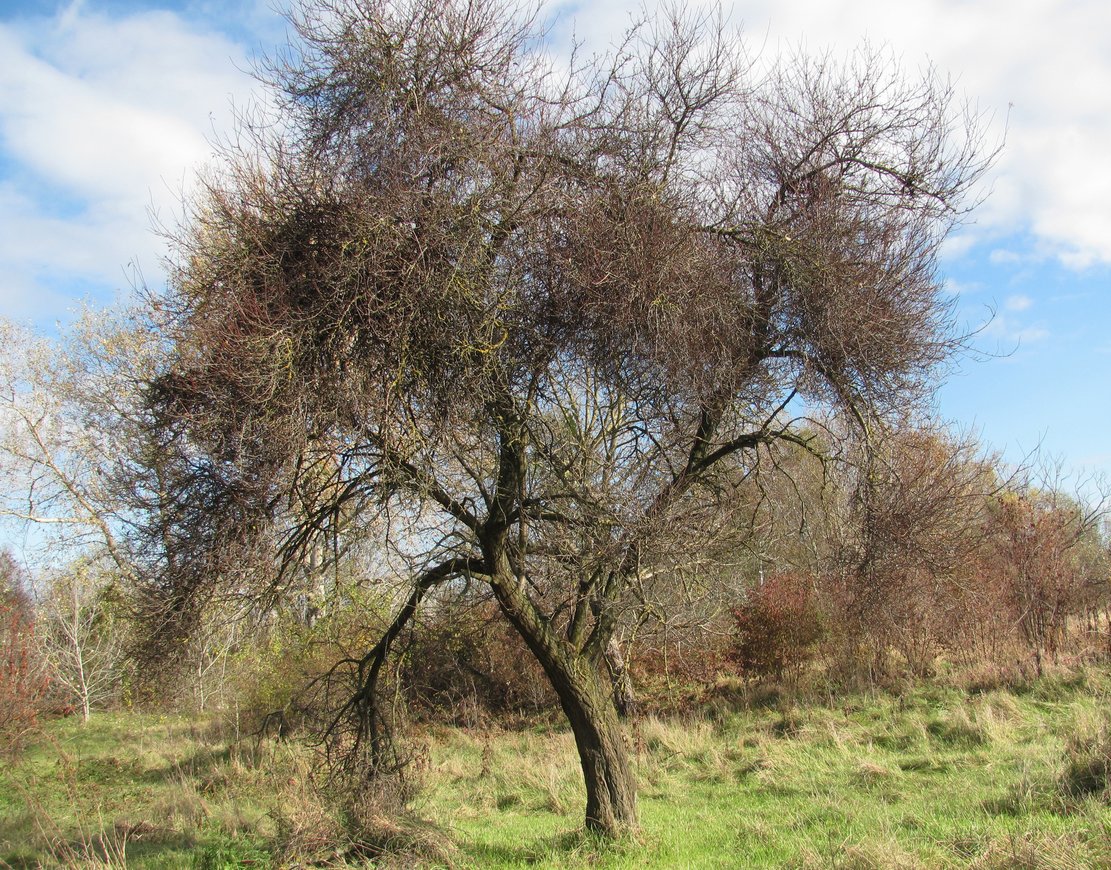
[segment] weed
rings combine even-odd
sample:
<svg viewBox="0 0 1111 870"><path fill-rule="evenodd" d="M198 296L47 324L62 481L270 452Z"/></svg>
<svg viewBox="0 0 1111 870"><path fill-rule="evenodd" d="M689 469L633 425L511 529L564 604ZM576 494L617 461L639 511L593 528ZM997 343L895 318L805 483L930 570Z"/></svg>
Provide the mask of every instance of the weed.
<svg viewBox="0 0 1111 870"><path fill-rule="evenodd" d="M977 747L990 743L989 732L979 723L972 720L965 706L958 706L944 715L929 722L927 726L928 733L939 741L952 746L969 747Z"/></svg>
<svg viewBox="0 0 1111 870"><path fill-rule="evenodd" d="M206 844L195 851L192 858L192 870L232 870L232 868L268 868L271 864L271 856L268 850L251 841L228 836Z"/></svg>
<svg viewBox="0 0 1111 870"><path fill-rule="evenodd" d="M968 865L971 870L1074 870L1078 868L1095 866L1087 849L1074 836L1039 833L1015 833L1011 832L988 843L982 854Z"/></svg>

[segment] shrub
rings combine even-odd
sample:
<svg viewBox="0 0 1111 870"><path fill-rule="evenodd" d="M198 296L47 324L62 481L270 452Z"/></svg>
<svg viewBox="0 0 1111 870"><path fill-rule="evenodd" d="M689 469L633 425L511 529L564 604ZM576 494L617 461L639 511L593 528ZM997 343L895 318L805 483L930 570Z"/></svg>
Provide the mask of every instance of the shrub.
<svg viewBox="0 0 1111 870"><path fill-rule="evenodd" d="M38 655L34 641L34 626L25 607L9 598L0 598L0 746L9 749L17 749L35 726L49 681Z"/></svg>
<svg viewBox="0 0 1111 870"><path fill-rule="evenodd" d="M823 620L811 579L800 574L784 573L771 576L758 586L751 589L745 601L732 610L735 638L730 658L743 673L751 676L797 679L803 669L814 657L825 633Z"/></svg>
<svg viewBox="0 0 1111 870"><path fill-rule="evenodd" d="M555 708L556 698L539 665L514 630L500 617L492 603L481 603L469 608L454 608L431 611L420 622L406 645L402 681L412 701L427 715L447 718L455 723L470 727L480 725L486 717L510 714L533 714Z"/></svg>
<svg viewBox="0 0 1111 870"><path fill-rule="evenodd" d="M409 777L370 775L368 770L349 769L343 774L320 778L305 770L294 771L282 788L280 807L276 812L277 834L275 841L275 857L281 866L372 866L376 867L451 866L454 848L450 839L440 828L419 818L407 809L415 782ZM415 765L418 778L426 761Z"/></svg>
<svg viewBox="0 0 1111 870"><path fill-rule="evenodd" d="M334 706L354 691L349 668L335 668L338 662L358 660L372 648L389 615L389 603L375 595L362 593L358 590L345 590L342 599L335 601L325 614L309 622L301 614L289 611L278 614L267 624L243 640L229 658L225 689L236 699L235 709L226 711L236 716L239 727L248 732L263 732L270 736L289 736L303 726L306 715L311 714L326 718L334 712ZM334 670L336 678L320 682L322 677Z"/></svg>

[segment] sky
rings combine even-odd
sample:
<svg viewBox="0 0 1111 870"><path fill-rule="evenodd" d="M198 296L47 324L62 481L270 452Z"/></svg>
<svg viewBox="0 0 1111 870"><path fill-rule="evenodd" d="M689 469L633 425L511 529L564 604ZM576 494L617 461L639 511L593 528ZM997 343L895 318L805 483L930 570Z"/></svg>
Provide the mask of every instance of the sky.
<svg viewBox="0 0 1111 870"><path fill-rule="evenodd" d="M938 413L1016 462L1037 446L1079 476L1111 472L1111 158L1111 4L1097 0L736 0L725 7L763 60L787 51L847 53L863 42L891 47L911 75L931 65L950 78L985 123L988 144L1006 143L985 182L986 202L945 246L940 270L963 327L976 331L975 352L960 359L937 394ZM0 0L0 315L49 332L72 317L82 303L101 305L125 299L137 280L158 286L164 242L152 225L174 222L177 204L196 170L212 157L212 140L233 129L234 108L248 106L258 87L249 73L253 59L285 42L286 26L267 0L83 0ZM616 40L642 1L606 0L580 4L548 2L555 48L575 38L601 50Z"/></svg>

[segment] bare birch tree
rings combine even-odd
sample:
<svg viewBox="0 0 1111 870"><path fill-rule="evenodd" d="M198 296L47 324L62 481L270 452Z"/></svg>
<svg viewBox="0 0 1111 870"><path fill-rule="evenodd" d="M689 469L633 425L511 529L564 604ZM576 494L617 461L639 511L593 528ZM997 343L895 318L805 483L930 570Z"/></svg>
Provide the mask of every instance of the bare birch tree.
<svg viewBox="0 0 1111 870"><path fill-rule="evenodd" d="M119 575L129 577L135 569L126 541L139 505L134 488L149 477L146 429L141 424L140 386L149 376L154 350L151 333L126 313L88 312L54 340L0 320L0 520L33 528L31 541L49 554L49 561L55 565L62 556L105 561Z"/></svg>
<svg viewBox="0 0 1111 870"><path fill-rule="evenodd" d="M124 645L122 628L111 604L108 579L89 564L76 564L52 577L40 600L36 622L38 643L49 672L52 692L80 712L84 722L88 722L94 709L118 697L120 693Z"/></svg>

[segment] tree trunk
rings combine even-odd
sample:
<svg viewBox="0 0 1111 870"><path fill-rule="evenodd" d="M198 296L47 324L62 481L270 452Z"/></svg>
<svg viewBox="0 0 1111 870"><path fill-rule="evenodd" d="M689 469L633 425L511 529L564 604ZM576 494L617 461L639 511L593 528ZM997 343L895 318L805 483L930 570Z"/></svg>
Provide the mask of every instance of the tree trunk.
<svg viewBox="0 0 1111 870"><path fill-rule="evenodd" d="M494 581L493 588L503 612L539 661L556 692L574 734L582 768L587 795L585 824L587 829L616 839L637 826L636 785L608 679L600 671L599 664L556 635L531 605L524 593L510 581Z"/></svg>
<svg viewBox="0 0 1111 870"><path fill-rule="evenodd" d="M574 660L551 670L545 667L574 733L587 793L586 828L611 837L617 837L637 826L636 785L629 763L627 749L609 687L594 665L577 655Z"/></svg>
<svg viewBox="0 0 1111 870"><path fill-rule="evenodd" d="M609 671L612 687L614 704L620 719L629 719L636 716L637 700L627 666L619 644L616 639L611 637L605 648L604 658Z"/></svg>

